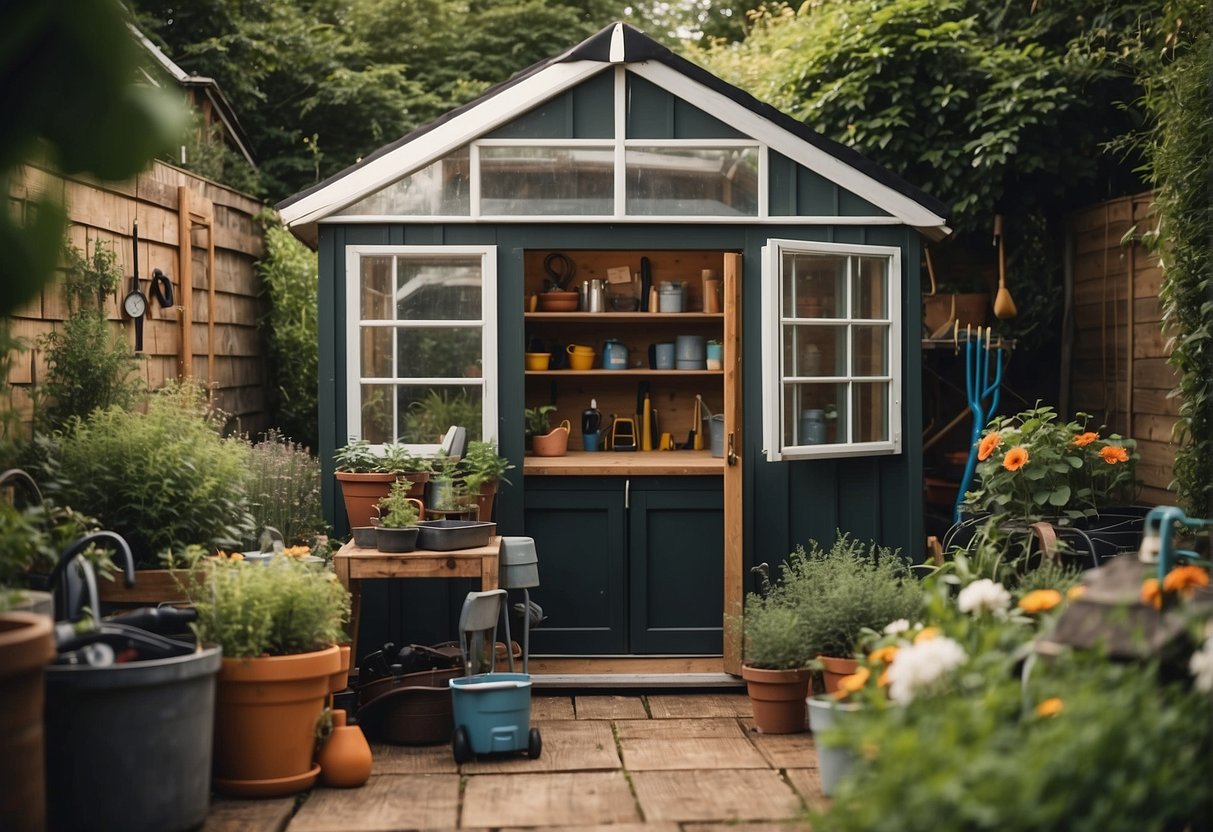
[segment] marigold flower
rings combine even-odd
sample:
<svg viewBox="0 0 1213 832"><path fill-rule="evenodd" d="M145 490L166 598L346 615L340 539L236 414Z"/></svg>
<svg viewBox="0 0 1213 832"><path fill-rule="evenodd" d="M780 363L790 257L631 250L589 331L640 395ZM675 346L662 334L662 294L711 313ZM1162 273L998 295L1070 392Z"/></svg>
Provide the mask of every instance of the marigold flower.
<svg viewBox="0 0 1213 832"><path fill-rule="evenodd" d="M979 445L978 454L978 461L985 461L993 452L998 447L1002 444L1002 439L1000 434L995 431L984 436Z"/></svg>
<svg viewBox="0 0 1213 832"><path fill-rule="evenodd" d="M1151 606L1157 609L1161 609L1162 597L1161 587L1157 578L1148 578L1143 582L1140 593L1140 598L1143 603Z"/></svg>
<svg viewBox="0 0 1213 832"><path fill-rule="evenodd" d="M1064 704L1062 699L1058 697L1051 697L1039 703L1035 710L1037 716L1042 717L1050 717L1062 712L1064 708Z"/></svg>
<svg viewBox="0 0 1213 832"><path fill-rule="evenodd" d="M1118 446L1106 446L1099 451L1100 457L1108 464L1112 465L1120 463L1125 463L1129 461L1129 456L1128 452L1125 448Z"/></svg>
<svg viewBox="0 0 1213 832"><path fill-rule="evenodd" d="M1026 612L1031 613L1044 612L1052 609L1062 602L1062 596L1060 592L1054 589L1042 589L1030 592L1020 599L1018 606Z"/></svg>
<svg viewBox="0 0 1213 832"><path fill-rule="evenodd" d="M1086 591L1086 586L1080 584L1072 587L1066 592L1067 599L1071 601L1075 600L1083 596Z"/></svg>
<svg viewBox="0 0 1213 832"><path fill-rule="evenodd" d="M1190 597L1197 587L1209 586L1210 581L1208 572L1201 567L1193 565L1183 565L1174 568L1164 577L1162 587L1165 592L1176 592L1185 597Z"/></svg>
<svg viewBox="0 0 1213 832"><path fill-rule="evenodd" d="M896 656L899 648L895 645L886 645L871 652L868 657L869 662L875 664L886 664L892 662Z"/></svg>
<svg viewBox="0 0 1213 832"><path fill-rule="evenodd" d="M940 628L933 626L928 626L919 631L915 636L913 640L913 644L919 644L933 640L940 635Z"/></svg>
<svg viewBox="0 0 1213 832"><path fill-rule="evenodd" d="M1073 440L1073 444L1078 447L1084 447L1099 439L1098 433L1087 431L1076 436Z"/></svg>
<svg viewBox="0 0 1213 832"><path fill-rule="evenodd" d="M1024 447L1015 447L1008 451L1004 457L1002 464L1005 469L1009 471L1016 471L1023 467L1029 460L1029 453Z"/></svg>
<svg viewBox="0 0 1213 832"><path fill-rule="evenodd" d="M862 667L857 669L855 673L842 677L838 682L838 688L832 695L837 699L843 699L850 695L859 691L865 686L870 677L870 670Z"/></svg>

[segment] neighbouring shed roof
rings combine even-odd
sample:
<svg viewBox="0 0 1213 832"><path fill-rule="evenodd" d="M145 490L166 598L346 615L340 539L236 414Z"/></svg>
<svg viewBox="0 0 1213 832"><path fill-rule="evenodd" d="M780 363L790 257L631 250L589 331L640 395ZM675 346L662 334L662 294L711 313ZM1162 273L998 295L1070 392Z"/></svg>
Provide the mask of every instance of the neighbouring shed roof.
<svg viewBox="0 0 1213 832"><path fill-rule="evenodd" d="M616 64L625 66L829 180L862 197L876 207L933 238L947 236L947 205L850 148L827 138L779 110L719 78L627 24L614 23L565 52L527 68L468 103L378 149L341 172L276 204L285 224L302 238L315 241L315 223L340 212L343 208L506 123Z"/></svg>

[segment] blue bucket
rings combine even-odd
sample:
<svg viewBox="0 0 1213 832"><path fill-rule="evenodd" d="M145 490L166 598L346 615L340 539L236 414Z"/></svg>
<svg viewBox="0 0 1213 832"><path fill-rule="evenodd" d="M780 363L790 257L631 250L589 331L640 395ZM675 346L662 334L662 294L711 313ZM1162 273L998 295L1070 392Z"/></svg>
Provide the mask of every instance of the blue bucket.
<svg viewBox="0 0 1213 832"><path fill-rule="evenodd" d="M473 754L482 754L527 750L531 699L531 682L529 674L515 673L492 673L450 679L454 724L465 728Z"/></svg>

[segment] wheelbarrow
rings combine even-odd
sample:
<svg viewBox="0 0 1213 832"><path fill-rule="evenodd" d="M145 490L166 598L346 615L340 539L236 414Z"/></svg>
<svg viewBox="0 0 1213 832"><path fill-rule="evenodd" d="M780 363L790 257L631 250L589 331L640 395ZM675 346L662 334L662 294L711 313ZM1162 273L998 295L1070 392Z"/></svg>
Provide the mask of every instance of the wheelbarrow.
<svg viewBox="0 0 1213 832"><path fill-rule="evenodd" d="M457 763L469 761L476 755L526 752L529 758L537 759L542 751L539 728L530 728L531 680L528 673L494 672L497 627L507 596L506 589L469 593L462 608L459 624L459 635L465 675L449 680L455 728L452 739L453 756ZM508 616L505 616L506 644L510 643Z"/></svg>

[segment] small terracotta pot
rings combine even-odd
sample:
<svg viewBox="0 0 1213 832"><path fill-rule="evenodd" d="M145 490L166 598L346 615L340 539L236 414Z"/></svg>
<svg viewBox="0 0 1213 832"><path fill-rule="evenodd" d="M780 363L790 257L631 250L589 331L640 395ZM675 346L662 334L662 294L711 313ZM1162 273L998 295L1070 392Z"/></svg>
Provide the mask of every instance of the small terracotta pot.
<svg viewBox="0 0 1213 832"><path fill-rule="evenodd" d="M0 818L4 818L4 828L18 830L43 830L46 820L46 803L44 749L44 668L55 656L52 620L50 616L26 612L10 612L0 616L0 705L6 718L0 728L0 777L5 786L0 791Z"/></svg>
<svg viewBox="0 0 1213 832"><path fill-rule="evenodd" d="M557 427L547 434L534 436L532 441L533 453L537 456L556 457L566 455L570 428L569 420L564 420L561 425Z"/></svg>
<svg viewBox="0 0 1213 832"><path fill-rule="evenodd" d="M838 691L839 681L844 677L854 674L858 668L858 661L853 658L818 656L817 660L822 664L822 674L825 693L829 694Z"/></svg>
<svg viewBox="0 0 1213 832"><path fill-rule="evenodd" d="M775 670L742 665L742 675L747 683L747 691L753 708L755 725L759 733L770 734L799 733L805 731L806 705L811 674L808 669L786 670Z"/></svg>
<svg viewBox="0 0 1213 832"><path fill-rule="evenodd" d="M352 644L339 644L338 648L340 652L340 670L330 677L330 692L335 693L345 690L348 685L351 662Z"/></svg>
<svg viewBox="0 0 1213 832"><path fill-rule="evenodd" d="M352 788L364 785L371 774L373 758L371 750L360 726L347 724L347 712L341 709L333 709L332 714L333 724L332 731L317 757L321 770L321 780L324 785L337 788Z"/></svg>

